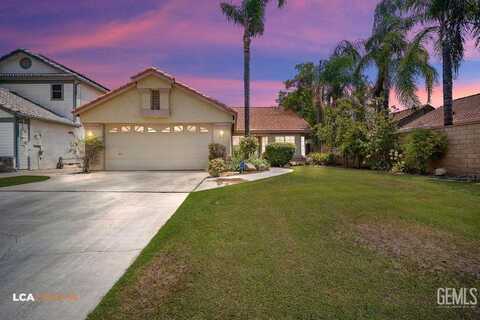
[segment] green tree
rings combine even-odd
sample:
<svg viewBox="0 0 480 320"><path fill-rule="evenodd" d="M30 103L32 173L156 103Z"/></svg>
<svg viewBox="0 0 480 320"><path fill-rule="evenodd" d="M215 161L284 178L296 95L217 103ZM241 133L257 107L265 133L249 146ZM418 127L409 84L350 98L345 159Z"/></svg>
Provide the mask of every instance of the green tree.
<svg viewBox="0 0 480 320"><path fill-rule="evenodd" d="M366 40L364 44L366 52L360 64L360 69L364 69L373 64L377 71L373 92L373 96L383 101L383 110L388 113L390 93L393 88L401 104L414 108L420 104L417 94L417 78L424 78L429 102L434 84L437 80L437 72L429 62L429 54L424 45L425 37L421 36L409 41L408 36L414 25L414 18L404 17L399 14L400 2L393 0L385 0L378 4L375 10L374 23L371 37Z"/></svg>
<svg viewBox="0 0 480 320"><path fill-rule="evenodd" d="M223 2L220 5L222 11L229 21L242 26L244 30L243 37L244 63L244 88L245 136L249 136L250 132L250 49L252 38L263 35L265 27L265 12L269 0L242 0L239 5ZM279 8L283 7L285 0L276 0L277 4Z"/></svg>
<svg viewBox="0 0 480 320"><path fill-rule="evenodd" d="M464 48L465 38L476 31L477 20L475 17L478 13L478 2L473 0L388 0L396 4L400 3L400 9L404 12L414 21L418 24L425 27L419 34L417 38L433 37L436 51L442 58L444 121L444 125L451 125L453 121L452 104L453 106L453 79L458 73L459 68L464 57Z"/></svg>

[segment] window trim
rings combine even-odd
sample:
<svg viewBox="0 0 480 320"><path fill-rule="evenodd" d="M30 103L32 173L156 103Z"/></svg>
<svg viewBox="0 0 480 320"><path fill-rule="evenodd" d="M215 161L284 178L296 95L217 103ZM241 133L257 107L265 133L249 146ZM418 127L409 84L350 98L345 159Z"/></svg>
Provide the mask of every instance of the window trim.
<svg viewBox="0 0 480 320"><path fill-rule="evenodd" d="M50 100L53 101L63 101L64 99L64 84L54 83L55 84L51 84L50 89ZM61 90L61 97L59 98L54 98L53 94L54 90L54 86L60 86Z"/></svg>

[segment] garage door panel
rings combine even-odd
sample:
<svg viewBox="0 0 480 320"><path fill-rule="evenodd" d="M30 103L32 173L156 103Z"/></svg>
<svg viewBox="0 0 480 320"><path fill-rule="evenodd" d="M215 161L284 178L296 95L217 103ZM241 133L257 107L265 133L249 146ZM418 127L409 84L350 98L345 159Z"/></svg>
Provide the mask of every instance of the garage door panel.
<svg viewBox="0 0 480 320"><path fill-rule="evenodd" d="M107 133L106 142L106 170L205 170L208 164L208 145L211 140L211 133Z"/></svg>

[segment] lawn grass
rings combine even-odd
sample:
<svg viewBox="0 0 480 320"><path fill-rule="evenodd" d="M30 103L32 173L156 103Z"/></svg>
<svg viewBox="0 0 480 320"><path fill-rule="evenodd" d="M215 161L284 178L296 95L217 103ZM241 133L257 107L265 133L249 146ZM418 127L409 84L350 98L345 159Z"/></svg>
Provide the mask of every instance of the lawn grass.
<svg viewBox="0 0 480 320"><path fill-rule="evenodd" d="M5 187L17 185L44 181L50 178L47 176L32 176L24 175L22 176L18 176L10 177L0 178L0 187Z"/></svg>
<svg viewBox="0 0 480 320"><path fill-rule="evenodd" d="M431 269L417 262L417 252L404 251L398 256L381 246L375 247L362 240L358 226L385 226L401 233L392 232L394 239L384 239L388 246L404 243L412 242L420 257L435 258L435 245L453 248L451 254L472 255L469 249L478 250L480 242L480 185L435 181L423 177L395 176L375 172L330 168L300 167L291 174L270 179L191 194L97 307L89 316L89 320L108 319L461 319L479 319L479 310L438 308L436 304L437 287L480 287L478 276L459 272L455 268Z"/></svg>

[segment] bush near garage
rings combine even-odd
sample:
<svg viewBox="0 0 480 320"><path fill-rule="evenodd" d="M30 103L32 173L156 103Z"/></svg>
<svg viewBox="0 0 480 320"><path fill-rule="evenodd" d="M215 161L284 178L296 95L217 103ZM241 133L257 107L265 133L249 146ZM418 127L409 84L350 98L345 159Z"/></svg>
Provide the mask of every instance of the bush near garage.
<svg viewBox="0 0 480 320"><path fill-rule="evenodd" d="M209 160L217 159L218 158L225 159L227 154L226 149L227 148L223 145L218 143L211 143L208 145L209 151Z"/></svg>
<svg viewBox="0 0 480 320"><path fill-rule="evenodd" d="M227 167L224 160L220 158L216 158L218 159L213 159L209 161L208 166L208 170L209 174L213 177L219 177L222 172L226 171Z"/></svg>
<svg viewBox="0 0 480 320"><path fill-rule="evenodd" d="M292 159L294 155L295 151L295 145L291 143L273 143L266 146L266 150L264 156L267 161L273 166L278 167L282 167L288 164Z"/></svg>

